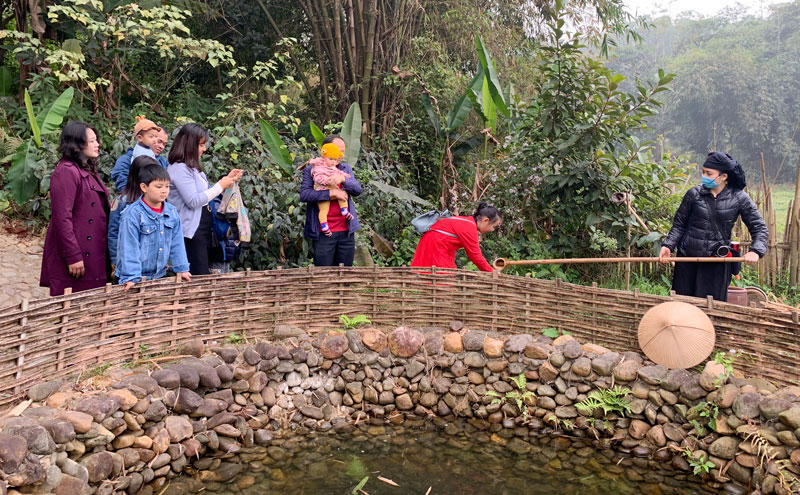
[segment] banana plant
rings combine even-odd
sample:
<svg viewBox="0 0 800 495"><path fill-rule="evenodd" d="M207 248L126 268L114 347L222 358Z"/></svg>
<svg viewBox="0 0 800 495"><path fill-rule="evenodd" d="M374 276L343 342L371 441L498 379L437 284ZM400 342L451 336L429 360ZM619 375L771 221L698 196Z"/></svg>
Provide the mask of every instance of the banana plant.
<svg viewBox="0 0 800 495"><path fill-rule="evenodd" d="M342 129L340 133L341 138L344 140L346 147L345 155L343 161L354 167L358 160L360 154L361 146L362 118L360 107L357 103L353 103L349 108L344 120Z"/></svg>
<svg viewBox="0 0 800 495"><path fill-rule="evenodd" d="M74 95L74 89L70 87L63 92L51 105L36 116L29 93L25 90L24 99L32 135L28 141L21 144L15 154L8 172L8 183L7 187L15 201L19 204L23 204L30 200L35 193L40 180L45 177L39 162L38 151L43 148L42 137L50 135L59 129L70 106Z"/></svg>
<svg viewBox="0 0 800 495"><path fill-rule="evenodd" d="M325 136L322 130L316 125L311 121L309 124L312 135L317 143L319 147L322 147Z"/></svg>
<svg viewBox="0 0 800 495"><path fill-rule="evenodd" d="M345 143L346 151L342 161L354 167L360 155L361 143L362 119L360 107L357 103L353 103L349 108L342 125L339 135ZM313 122L309 122L310 131L318 146L321 147L325 138L324 132Z"/></svg>
<svg viewBox="0 0 800 495"><path fill-rule="evenodd" d="M278 133L273 126L263 119L260 119L260 128L263 140L266 144L267 150L275 163L285 172L291 176L293 169L293 159L291 154Z"/></svg>
<svg viewBox="0 0 800 495"><path fill-rule="evenodd" d="M430 94L422 94L422 103L438 139L443 142L440 171L442 188L440 201L442 209L448 207L447 188L455 185L456 175L455 159L465 155L481 144L488 150L489 136L496 133L499 114L509 118L510 112L496 72L496 67L480 36L476 36L475 43L478 59L478 64L476 74L462 95L448 112L443 122ZM464 123L473 109L479 116L488 132L481 135L465 138L456 132Z"/></svg>

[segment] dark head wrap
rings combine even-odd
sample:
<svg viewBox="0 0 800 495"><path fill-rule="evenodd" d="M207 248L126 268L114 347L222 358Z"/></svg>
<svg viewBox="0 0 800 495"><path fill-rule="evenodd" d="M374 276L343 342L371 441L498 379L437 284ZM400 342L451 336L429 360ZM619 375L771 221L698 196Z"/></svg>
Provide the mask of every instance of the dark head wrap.
<svg viewBox="0 0 800 495"><path fill-rule="evenodd" d="M746 181L745 174L740 164L727 153L717 152L710 152L702 167L717 170L728 175L728 185L737 189L744 189L746 186Z"/></svg>

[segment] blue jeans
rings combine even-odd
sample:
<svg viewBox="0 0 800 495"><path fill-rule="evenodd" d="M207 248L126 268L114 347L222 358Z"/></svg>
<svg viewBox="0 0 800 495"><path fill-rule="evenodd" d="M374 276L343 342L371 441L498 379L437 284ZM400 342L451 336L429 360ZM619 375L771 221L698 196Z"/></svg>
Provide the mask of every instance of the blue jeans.
<svg viewBox="0 0 800 495"><path fill-rule="evenodd" d="M342 263L345 266L352 266L355 252L355 243L354 234L347 231L341 231L337 232L333 232L331 236L320 235L319 239L313 242L313 257L315 266L337 266Z"/></svg>

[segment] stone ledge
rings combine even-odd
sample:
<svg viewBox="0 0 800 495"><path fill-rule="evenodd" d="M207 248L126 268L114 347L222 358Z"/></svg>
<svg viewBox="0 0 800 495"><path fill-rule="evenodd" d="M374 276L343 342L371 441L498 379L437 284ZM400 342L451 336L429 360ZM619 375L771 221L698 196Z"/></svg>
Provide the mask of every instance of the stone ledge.
<svg viewBox="0 0 800 495"><path fill-rule="evenodd" d="M465 329L458 332L400 327L387 334L373 328L310 337L297 330L281 342L259 342L252 346L194 349L196 355L150 373L134 373L113 384L109 390L83 394L52 383L32 387L30 397L38 400L20 416L0 421L0 492L66 494L159 493L170 479L188 473L201 480L229 481L239 475L246 458L258 450L280 457L284 432L345 434L355 431L358 424L416 425L430 420L442 427L455 419L501 439L523 428L530 437L556 435L565 429L596 448L609 449L690 470L687 460L678 453L687 447L715 464L710 476L731 483L733 493L752 482L760 483L763 494L777 493L774 466L760 466L756 445L743 439L754 432L770 443L774 460L787 459L788 470L800 475L800 387L777 388L762 380L721 379L713 362L702 371L669 370L649 362L636 353L617 353L593 344L581 344L566 335L556 339L527 335L503 336ZM592 415L575 407L593 391L617 385L630 388L631 412L626 418L614 413L605 416L597 409ZM537 397L523 414L512 401L496 401L489 391L501 397L518 389L513 378L526 376L525 388ZM705 401L719 409L714 432L694 407ZM527 450L524 439L513 438L508 447L522 456Z"/></svg>

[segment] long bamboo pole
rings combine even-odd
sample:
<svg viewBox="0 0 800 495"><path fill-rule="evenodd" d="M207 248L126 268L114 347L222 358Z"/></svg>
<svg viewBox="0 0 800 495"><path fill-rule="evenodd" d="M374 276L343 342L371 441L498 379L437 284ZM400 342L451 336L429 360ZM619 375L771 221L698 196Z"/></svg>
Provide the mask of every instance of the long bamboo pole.
<svg viewBox="0 0 800 495"><path fill-rule="evenodd" d="M538 265L561 264L581 264L604 263L651 263L660 261L659 257L620 257L616 258L578 258L556 259L522 260L507 260L503 258L497 258L493 263L493 267L499 271L509 266L518 265ZM746 260L742 257L671 257L666 259L666 262L711 262L722 263L743 262Z"/></svg>

